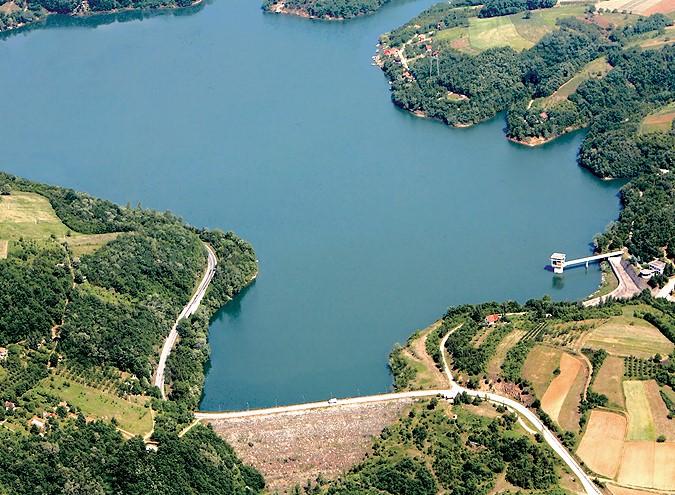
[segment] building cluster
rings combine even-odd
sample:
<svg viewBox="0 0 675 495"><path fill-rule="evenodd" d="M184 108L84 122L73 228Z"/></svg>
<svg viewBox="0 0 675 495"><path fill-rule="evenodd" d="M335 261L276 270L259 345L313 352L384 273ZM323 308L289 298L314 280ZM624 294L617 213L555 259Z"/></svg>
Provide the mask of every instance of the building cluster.
<svg viewBox="0 0 675 495"><path fill-rule="evenodd" d="M647 267L640 270L640 275L642 278L649 279L656 274L663 275L667 264L663 261L658 259L654 259L648 263Z"/></svg>

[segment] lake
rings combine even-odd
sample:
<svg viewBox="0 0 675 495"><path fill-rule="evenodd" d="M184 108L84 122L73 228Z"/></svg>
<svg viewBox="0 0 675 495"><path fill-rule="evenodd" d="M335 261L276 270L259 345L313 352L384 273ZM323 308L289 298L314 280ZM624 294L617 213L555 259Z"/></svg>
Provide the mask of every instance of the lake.
<svg viewBox="0 0 675 495"><path fill-rule="evenodd" d="M23 31L0 40L0 87L4 88L0 168L25 177L71 187L119 202L172 210L195 225L234 230L253 244L260 260L259 280L215 316L210 330L211 360L201 407L205 410L259 407L387 391L392 383L385 363L392 345L438 318L449 305L489 300L526 299L549 294L556 299L579 299L594 291L600 280L599 268L569 270L557 280L544 268L551 252L561 250L574 257L589 253L592 237L619 214L618 183L600 181L576 165L576 154L583 136L578 133L533 150L507 142L503 135L503 116L469 129L454 129L401 112L390 101L387 81L371 61L378 35L405 22L434 0L397 1L373 16L344 23L324 23L262 13L256 0L219 0L190 11L149 16L127 14L86 19L51 18L47 27Z"/></svg>

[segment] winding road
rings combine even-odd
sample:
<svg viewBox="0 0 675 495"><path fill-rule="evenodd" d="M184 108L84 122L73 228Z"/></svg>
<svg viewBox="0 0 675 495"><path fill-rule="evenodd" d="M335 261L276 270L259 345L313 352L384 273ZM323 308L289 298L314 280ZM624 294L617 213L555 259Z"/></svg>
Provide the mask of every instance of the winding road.
<svg viewBox="0 0 675 495"><path fill-rule="evenodd" d="M558 439L541 421L533 412L517 401L489 392L467 389L459 385L455 382L446 358L445 344L449 336L461 326L460 324L447 333L440 342L440 348L445 376L448 380L450 388L446 389L413 391L375 395L342 399L335 401L324 401L254 410L223 412L195 412L195 420L217 420L271 415L289 413L297 413L316 409L336 407L359 404L399 400L409 398L421 398L439 396L449 399L454 399L459 393L465 393L473 397L479 397L494 403L502 404L517 414L521 425L531 434L540 433L546 442L562 460L580 481L587 495L603 495L599 489Z"/></svg>
<svg viewBox="0 0 675 495"><path fill-rule="evenodd" d="M177 340L178 336L177 326L181 320L194 314L197 310L216 272L217 258L214 249L209 245L204 242L207 252L207 268L197 288L192 297L178 316L170 332L165 341L161 352L158 366L155 374L154 385L159 388L163 399L166 399L164 387L165 381L165 372L166 362Z"/></svg>

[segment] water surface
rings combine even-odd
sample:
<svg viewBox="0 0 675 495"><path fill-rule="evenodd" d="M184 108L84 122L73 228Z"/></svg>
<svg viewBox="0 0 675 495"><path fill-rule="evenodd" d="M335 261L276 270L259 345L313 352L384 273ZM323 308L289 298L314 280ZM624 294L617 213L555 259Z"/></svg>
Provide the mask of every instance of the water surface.
<svg viewBox="0 0 675 495"><path fill-rule="evenodd" d="M576 165L575 158L582 136L578 133L537 149L519 147L504 140L502 117L470 129L457 130L401 112L390 103L386 79L369 61L379 34L404 22L434 0L393 3L374 16L345 23L323 23L261 13L255 0L219 0L184 15L110 16L84 20L53 18L49 27L11 35L0 41L0 87L4 88L0 168L30 178L77 188L115 201L173 210L195 225L232 229L255 244L261 269L258 281L217 315L209 332L212 356L202 409L246 408L384 391L391 386L385 360L392 345L437 318L451 304L543 296L574 299L592 292L599 282L599 270L572 269L557 281L544 269L549 253L560 249L572 256L587 254L592 236L618 215L617 184L599 181Z"/></svg>

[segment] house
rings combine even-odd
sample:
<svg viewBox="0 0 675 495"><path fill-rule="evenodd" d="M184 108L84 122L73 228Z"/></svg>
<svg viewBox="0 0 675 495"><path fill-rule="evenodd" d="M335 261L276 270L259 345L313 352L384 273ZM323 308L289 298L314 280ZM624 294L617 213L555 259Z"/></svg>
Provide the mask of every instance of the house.
<svg viewBox="0 0 675 495"><path fill-rule="evenodd" d="M14 411L16 408L16 404L10 401L5 401L4 404L5 411Z"/></svg>
<svg viewBox="0 0 675 495"><path fill-rule="evenodd" d="M639 275L640 277L645 279L649 279L653 276L654 272L655 271L649 268L644 268L640 270Z"/></svg>
<svg viewBox="0 0 675 495"><path fill-rule="evenodd" d="M648 263L649 268L653 270L656 273L663 275L664 272L666 267L666 263L665 262L658 259L656 259Z"/></svg>
<svg viewBox="0 0 675 495"><path fill-rule="evenodd" d="M489 326L494 326L497 322L501 320L502 316L499 314L490 314L485 317L485 324Z"/></svg>
<svg viewBox="0 0 675 495"><path fill-rule="evenodd" d="M29 420L29 426L34 426L39 429L37 430L44 431L46 426L44 421L35 416Z"/></svg>
<svg viewBox="0 0 675 495"><path fill-rule="evenodd" d="M0 361L2 361L6 359L8 355L8 349L4 347L0 347Z"/></svg>

